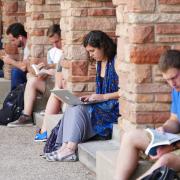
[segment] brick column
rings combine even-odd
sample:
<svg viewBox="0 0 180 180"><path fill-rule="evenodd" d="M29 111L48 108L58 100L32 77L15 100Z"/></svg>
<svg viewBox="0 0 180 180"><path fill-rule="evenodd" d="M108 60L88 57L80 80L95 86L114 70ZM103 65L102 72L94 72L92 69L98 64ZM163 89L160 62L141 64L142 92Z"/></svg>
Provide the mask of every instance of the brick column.
<svg viewBox="0 0 180 180"><path fill-rule="evenodd" d="M116 5L117 24L116 29L116 34L118 37L118 58L120 65L120 70L119 74L120 78L120 85L121 89L120 92L121 96L120 101L120 109L122 116L120 124L123 129L128 130L135 127L154 126L163 122L168 118L169 114L170 92L170 88L163 80L157 66L160 55L166 50L172 48L180 48L180 41L179 37L180 33L180 27L179 23L180 15L179 13L180 9L180 1L174 0L113 0L114 5Z"/></svg>
<svg viewBox="0 0 180 180"><path fill-rule="evenodd" d="M93 65L89 65L87 59L87 55L85 49L82 44L82 41L85 34L92 30L101 30L106 32L113 37L115 36L115 30L116 22L115 13L115 9L112 4L112 1L105 0L97 1L99 0L94 1L82 0L61 0L61 19L60 24L62 29L63 47L65 55L65 61L62 65L66 70L68 77L69 75L68 82L68 88L74 92L82 95L82 92L89 93L95 91L95 68Z"/></svg>
<svg viewBox="0 0 180 180"><path fill-rule="evenodd" d="M23 0L10 0L12 1L6 0L1 0L2 6L2 13L3 37L3 43L5 51L12 56L12 58L19 60L18 55L18 49L13 46L14 45L9 44L9 43L6 37L6 30L9 25L16 22L21 22L23 25L26 19L25 14L25 1ZM11 66L6 64L4 66L4 76L6 79L10 79L11 78L10 76Z"/></svg>
<svg viewBox="0 0 180 180"><path fill-rule="evenodd" d="M26 24L26 28L29 35L28 40L31 50L31 59L32 63L35 63L39 61L46 60L47 52L51 45L49 45L48 38L46 34L47 30L51 25L55 23L59 23L60 17L60 0L26 0L26 13L27 19Z"/></svg>
<svg viewBox="0 0 180 180"><path fill-rule="evenodd" d="M0 0L0 37L2 37L2 1Z"/></svg>

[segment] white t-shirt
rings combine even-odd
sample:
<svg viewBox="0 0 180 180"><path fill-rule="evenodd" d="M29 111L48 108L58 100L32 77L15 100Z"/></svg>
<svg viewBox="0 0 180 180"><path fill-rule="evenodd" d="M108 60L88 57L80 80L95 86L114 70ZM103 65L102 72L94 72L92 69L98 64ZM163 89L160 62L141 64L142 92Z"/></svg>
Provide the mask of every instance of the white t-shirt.
<svg viewBox="0 0 180 180"><path fill-rule="evenodd" d="M57 64L62 58L63 60L63 51L62 50L55 47L54 47L50 49L47 54L47 63L50 64Z"/></svg>
<svg viewBox="0 0 180 180"><path fill-rule="evenodd" d="M30 51L28 47L28 45L27 45L23 48L25 49L21 49L23 53L23 61L27 61L28 60L30 55Z"/></svg>

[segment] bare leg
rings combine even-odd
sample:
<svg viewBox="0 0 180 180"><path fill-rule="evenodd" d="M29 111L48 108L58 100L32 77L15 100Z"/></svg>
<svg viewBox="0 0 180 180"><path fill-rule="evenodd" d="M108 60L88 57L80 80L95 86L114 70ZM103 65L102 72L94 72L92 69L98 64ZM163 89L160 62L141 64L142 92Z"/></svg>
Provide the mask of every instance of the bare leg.
<svg viewBox="0 0 180 180"><path fill-rule="evenodd" d="M45 111L45 114L42 127L41 129L41 133L45 132L46 130L46 121L47 115L52 114L58 114L60 112L62 103L61 102L55 95L51 93L51 94L48 100Z"/></svg>
<svg viewBox="0 0 180 180"><path fill-rule="evenodd" d="M170 168L172 168L178 172L180 171L180 157L171 153L167 153L169 154L165 154L158 159L150 169L146 172L139 178L137 179L140 179L148 175L149 174L150 174L156 169L162 166L166 166Z"/></svg>
<svg viewBox="0 0 180 180"><path fill-rule="evenodd" d="M41 79L36 77L31 77L33 78L28 79L25 90L24 97L24 114L26 114L30 116L32 115L33 110L33 106L36 98L37 92L38 91L43 93L45 90L45 81Z"/></svg>
<svg viewBox="0 0 180 180"><path fill-rule="evenodd" d="M139 154L140 150L145 150L149 143L149 139L146 133L146 131L142 130L134 130L132 131L124 134L122 141L120 145L120 149L119 153L117 166L115 178L117 180L127 180L130 178L137 166L139 158Z"/></svg>

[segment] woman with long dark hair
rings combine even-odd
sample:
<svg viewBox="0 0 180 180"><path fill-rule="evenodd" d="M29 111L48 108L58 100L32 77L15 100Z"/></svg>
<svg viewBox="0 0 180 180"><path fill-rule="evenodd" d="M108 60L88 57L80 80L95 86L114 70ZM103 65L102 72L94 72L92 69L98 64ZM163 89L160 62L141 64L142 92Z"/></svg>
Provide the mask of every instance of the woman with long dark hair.
<svg viewBox="0 0 180 180"><path fill-rule="evenodd" d="M90 32L85 36L83 44L89 54L91 60L95 60L96 64L96 93L86 96L81 97L82 101L104 100L104 102L88 105L84 105L72 106L67 108L61 121L56 142L56 151L46 154L46 159L50 161L76 161L77 159L76 151L78 143L86 141L95 137L102 139L110 139L112 132L112 127L113 123L117 122L119 114L119 105L118 100L119 96L118 89L118 76L115 69L116 58L116 45L110 37L104 32L95 30Z"/></svg>

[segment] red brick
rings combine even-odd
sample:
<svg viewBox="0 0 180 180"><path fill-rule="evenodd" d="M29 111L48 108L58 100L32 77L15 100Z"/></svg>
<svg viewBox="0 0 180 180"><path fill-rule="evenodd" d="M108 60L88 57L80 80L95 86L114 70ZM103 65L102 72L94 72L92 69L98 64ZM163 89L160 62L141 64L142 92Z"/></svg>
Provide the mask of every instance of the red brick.
<svg viewBox="0 0 180 180"><path fill-rule="evenodd" d="M158 37L157 40L157 42L168 43L179 43L180 41L180 37Z"/></svg>
<svg viewBox="0 0 180 180"><path fill-rule="evenodd" d="M95 82L95 76L89 76L91 77L87 76L69 76L69 79L67 79L71 82Z"/></svg>
<svg viewBox="0 0 180 180"><path fill-rule="evenodd" d="M32 13L31 16L32 20L37 20L44 19L44 14L40 13Z"/></svg>
<svg viewBox="0 0 180 180"><path fill-rule="evenodd" d="M163 102L170 103L171 101L171 97L170 93L166 94L155 94L155 102Z"/></svg>
<svg viewBox="0 0 180 180"><path fill-rule="evenodd" d="M87 76L88 74L88 61L82 61L84 60L80 61L82 60L78 61L71 61L71 70L72 76Z"/></svg>
<svg viewBox="0 0 180 180"><path fill-rule="evenodd" d="M159 3L162 4L180 4L180 0L159 0Z"/></svg>
<svg viewBox="0 0 180 180"><path fill-rule="evenodd" d="M180 34L180 25L178 24L158 24L160 25L156 25L155 32L158 34Z"/></svg>
<svg viewBox="0 0 180 180"><path fill-rule="evenodd" d="M116 12L115 9L88 9L88 15L91 16L115 16Z"/></svg>
<svg viewBox="0 0 180 180"><path fill-rule="evenodd" d="M30 33L31 36L44 36L45 34L44 30L45 31L44 29L33 29Z"/></svg>
<svg viewBox="0 0 180 180"><path fill-rule="evenodd" d="M131 26L129 29L129 39L131 43L141 43L154 42L154 27L149 25L139 25L137 26Z"/></svg>
<svg viewBox="0 0 180 180"><path fill-rule="evenodd" d="M113 4L117 6L120 5L129 3L128 2L128 0L112 0Z"/></svg>
<svg viewBox="0 0 180 180"><path fill-rule="evenodd" d="M155 11L156 1L157 0L147 0L149 1L145 0L132 0L134 1L129 0L127 6L127 11L130 12L153 12Z"/></svg>
<svg viewBox="0 0 180 180"><path fill-rule="evenodd" d="M4 5L3 9L5 12L12 13L13 11L13 13L18 11L18 2L16 1L12 2L6 1L6 3L4 3Z"/></svg>
<svg viewBox="0 0 180 180"><path fill-rule="evenodd" d="M28 0L29 3L35 5L40 5L44 4L44 0Z"/></svg>
<svg viewBox="0 0 180 180"><path fill-rule="evenodd" d="M167 46L158 46L152 45L149 45L145 46L140 46L132 47L130 51L130 60L132 63L139 64L154 64L158 63L160 56L160 55L168 49L171 47Z"/></svg>

